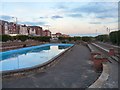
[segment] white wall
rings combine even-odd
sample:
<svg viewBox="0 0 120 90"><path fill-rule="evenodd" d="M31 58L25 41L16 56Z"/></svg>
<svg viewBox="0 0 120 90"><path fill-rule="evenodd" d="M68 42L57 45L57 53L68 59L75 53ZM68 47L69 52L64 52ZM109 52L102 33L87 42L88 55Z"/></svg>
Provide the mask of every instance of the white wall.
<svg viewBox="0 0 120 90"><path fill-rule="evenodd" d="M9 34L8 25L6 22L4 26L5 32L5 34Z"/></svg>
<svg viewBox="0 0 120 90"><path fill-rule="evenodd" d="M28 32L27 27L20 26L20 34L23 35L28 35Z"/></svg>
<svg viewBox="0 0 120 90"><path fill-rule="evenodd" d="M29 31L30 35L35 35L36 34L35 29L33 31L31 27Z"/></svg>

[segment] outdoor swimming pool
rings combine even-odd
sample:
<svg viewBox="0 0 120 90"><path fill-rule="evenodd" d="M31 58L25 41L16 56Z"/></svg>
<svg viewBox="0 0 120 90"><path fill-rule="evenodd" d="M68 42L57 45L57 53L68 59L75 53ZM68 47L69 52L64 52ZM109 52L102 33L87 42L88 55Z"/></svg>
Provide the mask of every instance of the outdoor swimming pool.
<svg viewBox="0 0 120 90"><path fill-rule="evenodd" d="M28 68L43 64L44 63L50 60L67 49L71 46L73 46L73 44L43 44L43 45L28 47L19 49L13 50L2 52L0 54L0 71L6 71L17 70L21 69Z"/></svg>

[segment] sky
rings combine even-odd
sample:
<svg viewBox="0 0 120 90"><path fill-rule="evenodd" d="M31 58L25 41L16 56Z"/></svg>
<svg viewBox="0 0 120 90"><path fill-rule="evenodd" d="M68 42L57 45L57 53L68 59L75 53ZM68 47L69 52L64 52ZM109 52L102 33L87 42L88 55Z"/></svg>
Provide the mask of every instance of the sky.
<svg viewBox="0 0 120 90"><path fill-rule="evenodd" d="M101 1L96 2L92 1L86 2L68 1L63 1L53 2L53 0L52 0L37 2L35 0L31 2L26 1L25 3L24 1L18 2L13 0L8 2L4 0L1 4L0 2L0 19L12 22L15 22L16 20L16 19L11 17L17 17L17 22L19 24L34 25L43 27L43 29L50 29L51 32L54 33L60 32L66 34L73 36L77 36L81 35L82 36L86 35L91 36L102 34L108 34L107 27L111 29L109 30L112 31L117 30L118 26L118 4L117 0L116 2L99 2Z"/></svg>

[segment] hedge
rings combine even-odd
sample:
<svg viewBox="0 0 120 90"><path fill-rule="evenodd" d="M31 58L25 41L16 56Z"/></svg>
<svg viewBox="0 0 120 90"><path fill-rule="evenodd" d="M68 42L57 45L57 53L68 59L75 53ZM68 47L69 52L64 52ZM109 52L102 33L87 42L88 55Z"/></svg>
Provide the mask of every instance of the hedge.
<svg viewBox="0 0 120 90"><path fill-rule="evenodd" d="M52 37L41 36L43 37L39 36L34 36L20 35L13 36L7 35L0 35L0 41L5 42L10 40L11 41L16 40L20 40L24 42L25 41L28 39L30 39L44 42L50 42L50 38Z"/></svg>

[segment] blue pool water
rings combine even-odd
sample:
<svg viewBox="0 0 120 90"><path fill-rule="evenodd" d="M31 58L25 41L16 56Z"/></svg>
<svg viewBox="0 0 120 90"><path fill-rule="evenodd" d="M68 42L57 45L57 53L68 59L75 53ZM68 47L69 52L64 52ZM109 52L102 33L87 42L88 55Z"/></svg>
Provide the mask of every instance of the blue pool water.
<svg viewBox="0 0 120 90"><path fill-rule="evenodd" d="M5 71L14 70L26 68L32 67L38 65L40 65L48 61L65 50L69 48L68 47L72 46L72 44L43 44L43 45L28 47L19 49L13 50L2 52L0 54L1 55L0 60L0 71Z"/></svg>

